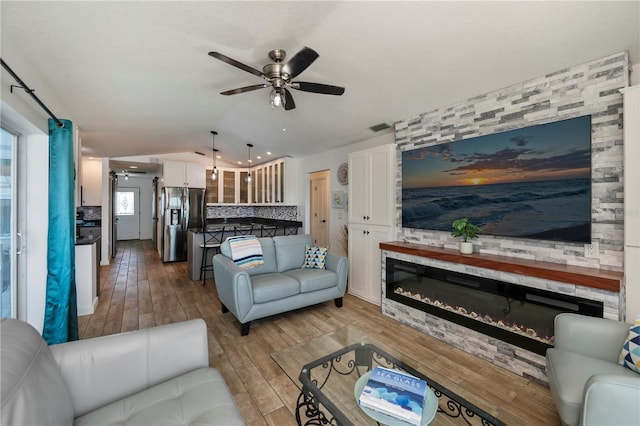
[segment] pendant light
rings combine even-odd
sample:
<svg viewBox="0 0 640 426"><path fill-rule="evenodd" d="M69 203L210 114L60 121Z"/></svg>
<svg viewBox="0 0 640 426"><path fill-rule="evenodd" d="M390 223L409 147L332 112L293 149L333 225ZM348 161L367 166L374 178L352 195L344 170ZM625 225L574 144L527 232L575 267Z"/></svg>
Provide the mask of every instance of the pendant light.
<svg viewBox="0 0 640 426"><path fill-rule="evenodd" d="M249 143L247 144L248 148L248 166L247 182L250 183L252 182L251 173L251 149L253 146L254 145Z"/></svg>
<svg viewBox="0 0 640 426"><path fill-rule="evenodd" d="M215 131L211 131L212 137L212 144L213 162L213 166L211 175L211 179L215 181L217 178L218 171L216 166L217 162L217 155L218 149L215 148L215 137L218 133Z"/></svg>

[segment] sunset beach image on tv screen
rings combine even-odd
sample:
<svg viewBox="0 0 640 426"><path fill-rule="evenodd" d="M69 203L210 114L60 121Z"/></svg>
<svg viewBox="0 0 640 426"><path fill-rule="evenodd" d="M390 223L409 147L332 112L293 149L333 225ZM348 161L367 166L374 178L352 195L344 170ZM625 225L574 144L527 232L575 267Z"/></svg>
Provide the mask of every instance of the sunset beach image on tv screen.
<svg viewBox="0 0 640 426"><path fill-rule="evenodd" d="M402 227L450 231L452 220L467 217L482 229L482 234L489 235L575 242L591 242L591 116L580 117L415 149L402 152Z"/></svg>

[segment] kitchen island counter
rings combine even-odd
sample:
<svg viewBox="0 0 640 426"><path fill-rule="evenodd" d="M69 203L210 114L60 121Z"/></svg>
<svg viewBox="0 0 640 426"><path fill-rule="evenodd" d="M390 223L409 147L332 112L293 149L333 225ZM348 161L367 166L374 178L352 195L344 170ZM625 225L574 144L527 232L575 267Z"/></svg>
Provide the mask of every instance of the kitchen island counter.
<svg viewBox="0 0 640 426"><path fill-rule="evenodd" d="M265 236L288 235L293 235L297 234L302 226L302 222L271 219L255 218L227 218L226 222L222 219L207 219L206 231L215 231L224 228L223 241L229 237L236 235L236 230L245 233L259 237ZM187 238L188 249L187 253L188 269L188 273L191 280L200 280L200 272L203 250L200 246L204 239L204 230L200 229L190 229ZM208 270L206 278L208 279L213 278L213 272ZM211 264L212 260L208 258L207 263ZM213 251L208 251L211 255Z"/></svg>

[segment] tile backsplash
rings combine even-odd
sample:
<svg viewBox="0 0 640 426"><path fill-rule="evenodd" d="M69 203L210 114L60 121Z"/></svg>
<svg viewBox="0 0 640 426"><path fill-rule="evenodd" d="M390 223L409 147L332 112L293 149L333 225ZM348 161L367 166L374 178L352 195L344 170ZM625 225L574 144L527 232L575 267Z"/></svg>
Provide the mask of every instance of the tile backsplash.
<svg viewBox="0 0 640 426"><path fill-rule="evenodd" d="M101 206L82 206L77 208L77 212L83 214L83 218L85 221L90 220L101 220Z"/></svg>
<svg viewBox="0 0 640 426"><path fill-rule="evenodd" d="M206 219L225 218L230 218L253 217L269 219L288 220L294 221L299 220L298 206L206 206Z"/></svg>

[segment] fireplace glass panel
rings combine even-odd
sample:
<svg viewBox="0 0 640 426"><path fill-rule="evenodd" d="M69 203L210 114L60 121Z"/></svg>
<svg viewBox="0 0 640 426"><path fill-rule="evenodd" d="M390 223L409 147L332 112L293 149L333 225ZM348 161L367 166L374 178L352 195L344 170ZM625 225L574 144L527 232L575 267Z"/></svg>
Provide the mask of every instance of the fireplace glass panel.
<svg viewBox="0 0 640 426"><path fill-rule="evenodd" d="M388 298L515 345L542 354L553 345L553 322L556 315L563 312L570 312L599 317L603 316L603 303L585 299L527 287L510 283L427 266L390 258L387 258L386 293Z"/></svg>

